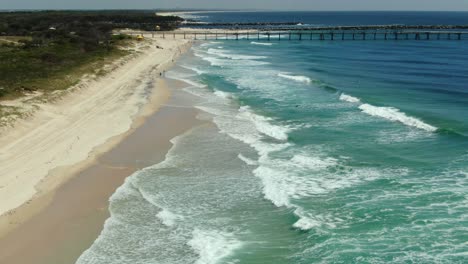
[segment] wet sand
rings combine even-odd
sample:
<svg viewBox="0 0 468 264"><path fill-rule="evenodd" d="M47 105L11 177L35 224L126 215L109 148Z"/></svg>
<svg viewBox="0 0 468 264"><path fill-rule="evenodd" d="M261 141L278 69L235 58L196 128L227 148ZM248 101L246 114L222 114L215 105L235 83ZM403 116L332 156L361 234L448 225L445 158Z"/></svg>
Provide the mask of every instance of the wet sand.
<svg viewBox="0 0 468 264"><path fill-rule="evenodd" d="M164 106L148 117L123 140L109 151L102 154L88 167L80 172L70 180L58 188L56 192L42 197L29 207L39 207L38 202L43 204L42 210L17 227L0 240L0 263L17 264L61 264L74 263L84 250L90 247L101 231L105 220L109 217L108 206L109 198L127 177L139 169L152 165L164 160L166 154L172 145L169 140L202 123L196 119L197 111L187 105L187 94L180 96L176 89L180 88L181 83L176 81L169 81L169 85L174 93Z"/></svg>

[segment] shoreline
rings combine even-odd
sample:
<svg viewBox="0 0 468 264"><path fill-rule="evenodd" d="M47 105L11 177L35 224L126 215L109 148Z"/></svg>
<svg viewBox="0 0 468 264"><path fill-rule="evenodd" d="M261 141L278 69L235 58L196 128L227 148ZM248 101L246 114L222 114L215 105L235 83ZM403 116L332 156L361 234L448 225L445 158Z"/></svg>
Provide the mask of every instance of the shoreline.
<svg viewBox="0 0 468 264"><path fill-rule="evenodd" d="M0 241L4 241L8 236L32 218L39 214L53 202L56 191L83 171L95 164L98 158L111 150L137 129L169 99L170 91L166 88L161 88L161 79L158 75L172 66L175 59L189 49L191 42L179 40L150 40L145 41L149 46L138 55L119 65L115 70L98 80L85 81L70 89L72 91L56 102L41 105L32 117L17 122L14 128L8 129L2 133L0 153L0 175L8 175L0 177L0 196L2 200L0 207ZM72 137L73 133L77 133L78 142L83 133L92 139L98 136L99 140L91 140L77 146L72 142L62 140ZM108 129L102 126L109 116L119 126L112 126ZM28 173L27 166L34 168L40 167L43 173ZM56 156L54 160L44 165L44 158L51 153ZM78 147L81 155L67 156L68 151L75 152ZM89 116L96 108L102 111L98 115ZM113 100L108 97L117 93L121 96ZM140 76L151 76L149 80L141 81ZM18 198L17 194L25 189L29 190ZM33 148L42 144L44 148ZM165 49L155 48L156 44ZM77 115L78 119L73 119L73 115ZM74 126L77 122L80 126Z"/></svg>
<svg viewBox="0 0 468 264"><path fill-rule="evenodd" d="M0 262L15 263L61 264L66 263L74 263L81 254L91 246L102 230L105 221L110 215L108 210L109 198L124 182L126 178L144 167L156 164L164 160L168 151L172 146L170 140L176 136L184 133L193 127L204 123L196 118L197 113L196 109L173 106L182 103L174 96L167 100L160 109L146 117L140 125L110 150L99 156L96 161L57 189L53 196L52 202L48 204L38 213L0 240ZM171 90L178 89L183 84L172 83L168 86L163 78L159 85ZM184 120L175 124L174 120Z"/></svg>

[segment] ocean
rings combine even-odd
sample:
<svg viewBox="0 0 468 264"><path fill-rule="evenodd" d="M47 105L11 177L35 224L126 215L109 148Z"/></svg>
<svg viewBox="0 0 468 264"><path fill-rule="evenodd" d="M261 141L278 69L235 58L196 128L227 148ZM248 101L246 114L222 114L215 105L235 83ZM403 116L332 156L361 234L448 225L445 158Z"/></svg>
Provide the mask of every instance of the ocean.
<svg viewBox="0 0 468 264"><path fill-rule="evenodd" d="M468 25L468 12L454 12L432 11L422 12L408 11L404 12L398 11L356 11L352 12L346 11L341 12L331 11L326 12L324 11L315 12L305 11L298 11L294 12L231 12L209 13L200 13L181 15L186 19L190 19L202 22L219 23L240 23L277 22L294 22L301 23L306 26L344 26L367 25Z"/></svg>
<svg viewBox="0 0 468 264"><path fill-rule="evenodd" d="M164 162L145 168L129 177L111 198L111 214L100 237L78 260L78 264L155 263L468 263L468 47L465 41L261 41L201 41L167 73L166 77L187 82L186 92L197 97L194 107L200 111L199 118L212 124L199 126L171 140L174 144ZM388 16L377 16L373 13L311 13L302 12L300 20L305 23L325 25L344 24L439 24L468 24L468 13L435 13L393 12ZM298 18L298 13L238 13L228 14L196 14L203 21L235 20L239 22L272 20L275 16L288 21Z"/></svg>

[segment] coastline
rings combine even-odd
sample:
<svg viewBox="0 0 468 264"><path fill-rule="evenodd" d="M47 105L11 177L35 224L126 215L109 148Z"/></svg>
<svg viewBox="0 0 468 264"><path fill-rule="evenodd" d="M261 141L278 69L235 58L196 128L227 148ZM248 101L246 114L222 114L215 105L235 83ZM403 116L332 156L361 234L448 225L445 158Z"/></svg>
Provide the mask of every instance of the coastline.
<svg viewBox="0 0 468 264"><path fill-rule="evenodd" d="M171 139L201 123L196 117L197 113L194 109L174 106L179 103L177 98L171 97L159 110L140 120L142 123L109 151L102 154L90 165L57 189L50 202L38 213L0 240L0 262L15 263L40 263L44 264L63 263L74 263L84 250L88 249L101 232L105 220L109 217L108 206L109 197L123 184L126 178L144 167L158 163L164 160L167 152L172 146ZM179 84L171 83L168 88L165 80L160 80L159 85L168 89L178 89ZM174 122L175 119L184 122Z"/></svg>
<svg viewBox="0 0 468 264"><path fill-rule="evenodd" d="M3 200L0 204L0 243L11 246L11 239L17 239L14 233L21 232L36 217L40 216L56 201L61 189L98 164L98 159L108 153L145 124L145 120L156 113L161 106L170 98L170 92L163 79L159 78L159 73L169 69L173 64L175 59L190 47L191 41L175 40L151 40L144 40L149 44L139 55L120 65L113 71L100 79L81 83L57 102L44 104L30 118L17 122L14 127L3 132L0 141L0 166L0 187L0 196ZM103 197L107 203L108 197L135 168L110 166L121 175L107 197ZM30 237L22 237L23 243L19 241L16 245L21 248ZM11 252L7 251L0 254L0 258L11 257ZM28 168L41 168L33 173ZM157 44L164 49L156 48Z"/></svg>
<svg viewBox="0 0 468 264"><path fill-rule="evenodd" d="M150 46L135 53L131 62L116 70L115 79L100 76L92 92L85 93L89 84L75 90L78 103L70 102L67 91L56 104L46 106L46 123L36 128L48 140L33 136L23 140L36 143L18 150L14 147L2 152L0 130L0 200L2 185L2 160L14 150L19 158L12 166L30 168L31 164L54 154L62 161L71 161L70 152L86 150L86 138L110 136L104 143L90 150L85 159L71 165L54 167L34 188L34 198L0 219L0 264L49 264L252 263L319 263L323 262L386 263L407 262L430 263L464 263L468 252L465 236L468 189L468 119L468 101L462 97L468 77L464 66L468 60L468 46L447 39L420 41L408 37L408 41L338 41L299 41L292 37L287 41L257 41L227 32L224 40L215 34L198 34L195 24L194 29L180 28L175 31L126 31L127 35L153 38L156 49L158 41L191 38L200 40L174 64L175 58L169 61L169 47L150 55ZM435 21L434 14L396 12L380 18L375 12L300 12L305 25L356 22L372 23L407 17L409 22ZM270 20L279 16L284 21L296 21L298 13L282 12L280 16L269 13L230 15L226 19L238 23ZM224 20L224 16L202 16L191 18L206 21ZM439 13L441 21L457 21L457 16ZM153 63L155 59L163 61L167 74L160 75L163 65ZM20 190L21 182L8 188ZM68 145L68 152L55 147ZM70 141L79 133L81 140ZM30 186L33 176L25 178ZM57 111L57 106L68 113Z"/></svg>

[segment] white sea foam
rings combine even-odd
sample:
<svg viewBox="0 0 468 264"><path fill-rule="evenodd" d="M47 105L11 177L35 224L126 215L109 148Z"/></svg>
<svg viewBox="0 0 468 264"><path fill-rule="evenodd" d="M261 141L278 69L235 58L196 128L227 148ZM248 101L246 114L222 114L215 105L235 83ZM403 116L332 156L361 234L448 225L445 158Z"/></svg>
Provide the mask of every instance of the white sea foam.
<svg viewBox="0 0 468 264"><path fill-rule="evenodd" d="M358 107L364 112L372 116L381 117L393 121L402 123L408 126L414 127L428 131L433 132L437 130L437 127L427 124L420 120L416 118L408 116L404 113L398 109L391 107L379 107L368 104L363 104Z"/></svg>
<svg viewBox="0 0 468 264"><path fill-rule="evenodd" d="M372 116L384 118L393 121L402 123L408 126L415 127L426 131L433 132L437 130L437 128L422 121L414 117L411 117L400 111L399 109L391 107L380 107L369 104L364 103L364 104L359 105L359 109L363 111L363 112ZM340 100L352 103L360 103L361 99L342 93L339 98Z"/></svg>
<svg viewBox="0 0 468 264"><path fill-rule="evenodd" d="M237 65L240 66L255 66L266 65L270 63L268 62L263 61L259 61L252 59L246 59L249 57L242 57L238 56L234 59L226 57L218 56L203 55L199 53L195 53L195 55L210 63L210 65L214 66L218 66L220 67Z"/></svg>
<svg viewBox="0 0 468 264"><path fill-rule="evenodd" d="M299 217L299 220L294 223L293 227L303 230L307 230L324 227L329 228L336 228L338 224L344 220L334 217L330 214L315 214L313 215L304 211L302 208L299 208L294 211L295 215Z"/></svg>
<svg viewBox="0 0 468 264"><path fill-rule="evenodd" d="M259 140L254 143L250 145L257 151L260 156L259 160L261 161L262 160L268 156L268 154L280 151L292 146L292 144L290 143L280 143L282 144L274 143L266 143L260 140Z"/></svg>
<svg viewBox="0 0 468 264"><path fill-rule="evenodd" d="M264 164L270 162L268 155L286 148L290 146L290 143L269 143L262 141L262 134L267 134L274 138L281 140L286 140L289 128L271 124L268 118L253 113L249 107L242 107L237 114L227 109L222 110L211 107L203 106L198 106L199 109L215 115L213 120L222 132L251 146L257 151L260 157L258 161L251 160L240 154L238 158L250 165L261 165L252 172L262 181L264 187L263 190L265 197L277 206L291 206L289 202L289 198L298 192L296 185L289 183L285 173L279 170L273 169Z"/></svg>
<svg viewBox="0 0 468 264"><path fill-rule="evenodd" d="M272 152L278 151L287 147L290 146L290 143L279 143L281 144L267 143L262 141L262 134L269 133L279 138L287 138L287 134L284 132L289 128L284 128L277 126L268 123L268 120L262 120L261 123L255 123L256 120L266 118L266 117L253 118L251 114L243 114L232 109L209 107L210 106L197 106L195 107L203 111L214 115L213 120L223 134L224 133L235 139L239 140L251 146L261 155L265 155ZM264 130L263 133L260 129ZM279 134L278 131L282 131Z"/></svg>
<svg viewBox="0 0 468 264"><path fill-rule="evenodd" d="M322 159L323 158L296 154L291 160L293 163L306 168L313 170L317 170L326 168L334 166L338 164L338 160L330 157Z"/></svg>
<svg viewBox="0 0 468 264"><path fill-rule="evenodd" d="M202 44L201 43L200 47L206 47L214 45L212 44L217 44L215 43L210 42L206 42ZM194 47L191 49L196 50Z"/></svg>
<svg viewBox="0 0 468 264"><path fill-rule="evenodd" d="M233 99L234 97L234 95L230 93L218 90L214 92L215 95L224 99Z"/></svg>
<svg viewBox="0 0 468 264"><path fill-rule="evenodd" d="M360 101L360 99L346 94L342 93L339 98L340 100L352 103L359 103Z"/></svg>
<svg viewBox="0 0 468 264"><path fill-rule="evenodd" d="M203 55L199 53L194 53L196 57L197 56L208 62L213 66L222 66L226 65L225 61L216 57L211 56Z"/></svg>
<svg viewBox="0 0 468 264"><path fill-rule="evenodd" d="M173 213L166 209L164 209L158 213L157 216L161 221L163 224L169 227L170 227L174 226L176 222L182 219L183 219L183 217L179 215Z"/></svg>
<svg viewBox="0 0 468 264"><path fill-rule="evenodd" d="M174 71L169 71L171 72L167 72L166 76L171 79L173 79L178 80L199 88L205 87L207 86L191 79L192 76L193 78L193 75L182 74L182 73Z"/></svg>
<svg viewBox="0 0 468 264"><path fill-rule="evenodd" d="M220 44L222 44L222 42L219 42L212 41L208 42L204 42L204 43L199 46L201 47L208 47ZM199 50L195 47L192 47L193 50Z"/></svg>
<svg viewBox="0 0 468 264"><path fill-rule="evenodd" d="M201 88L206 87L206 85L199 83L190 79L188 79L180 78L179 80L191 85L195 87Z"/></svg>
<svg viewBox="0 0 468 264"><path fill-rule="evenodd" d="M423 140L427 140L438 136L434 133L429 133L425 130L419 129L414 129L403 131L398 128L393 129L386 129L378 132L378 136L377 141L381 144L393 144L403 142L415 142Z"/></svg>
<svg viewBox="0 0 468 264"><path fill-rule="evenodd" d="M206 52L209 54L215 55L224 58L226 58L234 60L252 60L265 59L269 57L263 56L246 55L240 54L232 54L227 52L223 49L217 49L211 48Z"/></svg>
<svg viewBox="0 0 468 264"><path fill-rule="evenodd" d="M238 158L243 161L248 165L249 165L253 166L258 165L258 162L254 160L248 158L241 154L240 155L239 153Z"/></svg>
<svg viewBox="0 0 468 264"><path fill-rule="evenodd" d="M216 116L222 118L225 116L228 116L232 113L228 110L219 108L207 106L196 106L196 108L201 110L205 112ZM227 127L225 125L220 123L222 125L224 125L219 129L223 130ZM216 99L219 100L221 99ZM200 95L202 95L201 93ZM228 125L227 123L226 125Z"/></svg>
<svg viewBox="0 0 468 264"><path fill-rule="evenodd" d="M295 187L294 186L287 184L285 175L275 170L265 166L261 166L254 170L254 174L261 179L263 185L263 189L264 197L272 202L275 206L280 207L284 206L287 207L291 207L290 200L290 193L295 191L291 189Z"/></svg>
<svg viewBox="0 0 468 264"><path fill-rule="evenodd" d="M112 203L119 200L123 200L128 198L129 197L137 195L138 193L133 186L131 182L133 177L137 177L133 175L137 175L142 172L140 170L129 177L127 177L122 185L116 189L116 190L109 199L110 203Z"/></svg>
<svg viewBox="0 0 468 264"><path fill-rule="evenodd" d="M221 260L230 255L236 250L242 247L242 242L236 239L233 234L217 231L208 231L197 229L193 231L193 238L187 244L192 247L199 256L199 258L196 262L196 264L210 264L219 263Z"/></svg>
<svg viewBox="0 0 468 264"><path fill-rule="evenodd" d="M199 75L206 73L207 72L203 71L196 67L192 66L184 65L179 65L184 68L195 72Z"/></svg>
<svg viewBox="0 0 468 264"><path fill-rule="evenodd" d="M293 224L293 227L303 230L309 230L314 228L319 227L323 224L322 223L314 219L309 218L305 217L301 217L298 221Z"/></svg>
<svg viewBox="0 0 468 264"><path fill-rule="evenodd" d="M262 56L245 55L235 54L223 54L220 56L234 60L254 60L265 59L268 57Z"/></svg>
<svg viewBox="0 0 468 264"><path fill-rule="evenodd" d="M325 186L327 181L334 179L320 178L316 178L309 174L301 177L301 171L305 168L297 167L288 160L272 159L267 156L263 156L260 160L260 166L253 171L255 176L261 179L264 187L263 191L265 198L271 201L275 206L280 207L284 206L290 208L297 208L291 201L291 199L297 199L313 195L324 194L335 188ZM347 183L347 178L343 179L343 184Z"/></svg>
<svg viewBox="0 0 468 264"><path fill-rule="evenodd" d="M272 46L273 44L274 43L270 43L256 42L251 42L252 45L257 45L268 46Z"/></svg>
<svg viewBox="0 0 468 264"><path fill-rule="evenodd" d="M285 126L275 125L271 123L272 119L259 115L252 112L249 107L244 106L239 109L239 118L245 118L250 120L254 123L256 128L262 133L276 139L281 140L288 140L288 133L291 129Z"/></svg>
<svg viewBox="0 0 468 264"><path fill-rule="evenodd" d="M300 218L293 226L305 230L322 226L329 228L334 228L340 223L340 219L336 219L327 215L309 215L304 212L303 208L297 205L294 201L306 197L311 197L328 193L338 190L361 184L368 181L372 181L386 175L407 174L405 170L382 169L366 168L355 169L349 168L345 164L340 165L340 170L329 170L333 167L339 165L339 160L332 158L321 158L318 156L312 156L304 154L295 154L290 160L284 159L272 158L267 155L262 155L259 160L259 166L253 172L255 176L262 180L264 197L269 200L277 207L286 207L295 209L295 214Z"/></svg>
<svg viewBox="0 0 468 264"><path fill-rule="evenodd" d="M285 73L279 73L276 75L280 77L298 82L309 84L313 81L308 77L304 76L300 76L292 75Z"/></svg>

